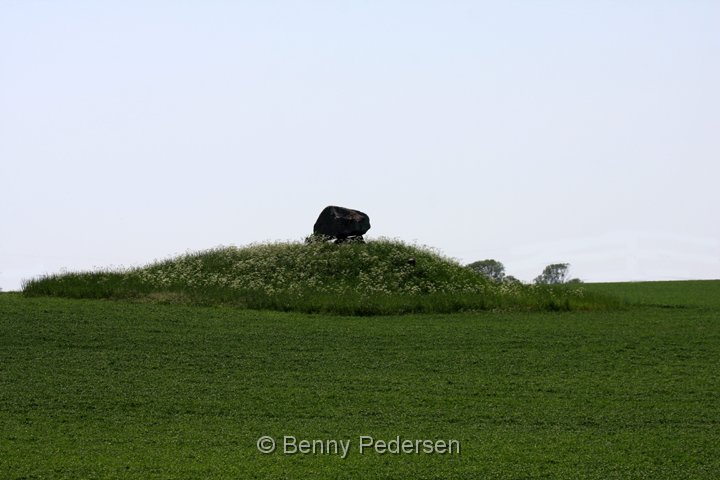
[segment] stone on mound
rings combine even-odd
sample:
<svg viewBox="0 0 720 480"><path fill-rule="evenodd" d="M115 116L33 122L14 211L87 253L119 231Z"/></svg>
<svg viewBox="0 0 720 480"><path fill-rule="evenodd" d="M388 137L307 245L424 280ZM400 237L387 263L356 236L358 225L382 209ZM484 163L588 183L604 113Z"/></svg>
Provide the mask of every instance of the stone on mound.
<svg viewBox="0 0 720 480"><path fill-rule="evenodd" d="M337 206L327 206L320 214L314 226L314 234L319 235L323 235L334 238L341 241L351 237L360 237L366 233L370 228L370 223L368 215L359 211Z"/></svg>

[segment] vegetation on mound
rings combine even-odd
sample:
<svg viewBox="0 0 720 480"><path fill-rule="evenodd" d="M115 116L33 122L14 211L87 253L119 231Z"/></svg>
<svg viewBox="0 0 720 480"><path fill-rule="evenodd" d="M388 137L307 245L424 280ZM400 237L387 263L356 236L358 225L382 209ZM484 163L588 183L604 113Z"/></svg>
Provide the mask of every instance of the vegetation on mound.
<svg viewBox="0 0 720 480"><path fill-rule="evenodd" d="M291 242L256 244L244 247L221 247L181 256L139 268L46 275L26 282L22 289L26 296L57 296L75 298L130 298L170 302L183 302L206 305L225 304L257 309L366 315L496 309L555 310L592 309L609 305L609 301L595 295L589 295L581 288L494 282L427 247L410 246L402 242L382 239L365 243L311 243Z"/></svg>

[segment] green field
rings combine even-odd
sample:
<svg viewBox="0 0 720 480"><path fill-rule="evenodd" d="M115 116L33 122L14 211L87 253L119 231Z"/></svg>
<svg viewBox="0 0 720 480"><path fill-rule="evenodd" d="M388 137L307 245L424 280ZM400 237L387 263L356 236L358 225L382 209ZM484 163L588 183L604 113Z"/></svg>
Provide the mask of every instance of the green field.
<svg viewBox="0 0 720 480"><path fill-rule="evenodd" d="M169 479L201 478L449 478L516 479L539 478L651 479L720 478L720 281L587 285L586 289L622 297L638 305L607 311L537 312L491 312L359 317L255 311L222 306L207 307L112 300L63 299L0 294L0 479L102 478ZM455 439L461 443L460 454L395 454L357 451L360 435L382 439ZM352 441L349 455L260 453L255 442L262 436Z"/></svg>

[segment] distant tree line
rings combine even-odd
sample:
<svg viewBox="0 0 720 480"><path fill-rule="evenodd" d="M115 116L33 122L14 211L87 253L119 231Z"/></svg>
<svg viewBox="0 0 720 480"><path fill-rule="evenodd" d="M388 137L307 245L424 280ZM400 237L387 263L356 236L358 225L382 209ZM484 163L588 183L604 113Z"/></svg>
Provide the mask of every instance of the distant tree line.
<svg viewBox="0 0 720 480"><path fill-rule="evenodd" d="M494 259L485 259L468 264L467 267L495 282L520 283L518 279L512 276L505 274L505 268L502 263ZM534 284L542 284L553 285L571 283L583 283L579 278L569 278L569 263L558 263L546 266L541 274L534 279Z"/></svg>

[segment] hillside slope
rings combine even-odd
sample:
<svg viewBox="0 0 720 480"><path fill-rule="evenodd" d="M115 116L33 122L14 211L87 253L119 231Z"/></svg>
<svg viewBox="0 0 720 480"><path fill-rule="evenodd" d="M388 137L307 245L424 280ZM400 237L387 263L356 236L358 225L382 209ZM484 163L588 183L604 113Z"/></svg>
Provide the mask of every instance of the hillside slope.
<svg viewBox="0 0 720 480"><path fill-rule="evenodd" d="M200 304L226 304L248 308L350 314L372 314L434 312L495 309L564 310L605 307L610 303L607 299L587 294L579 287L545 287L508 283L495 283L429 248L409 245L399 241L379 240L366 243L348 243L342 244L289 242L256 244L244 247L222 247L184 255L139 268L121 270L54 274L26 282L23 291L26 296L58 296L74 298L130 298L168 302L180 302Z"/></svg>

